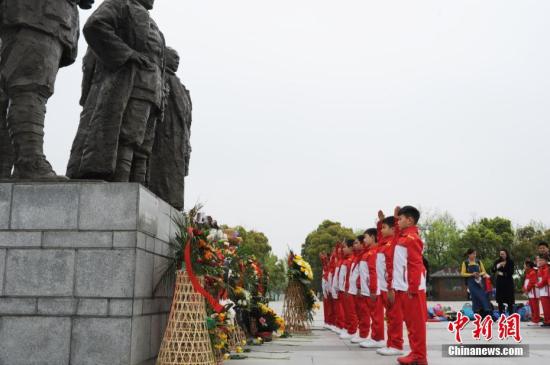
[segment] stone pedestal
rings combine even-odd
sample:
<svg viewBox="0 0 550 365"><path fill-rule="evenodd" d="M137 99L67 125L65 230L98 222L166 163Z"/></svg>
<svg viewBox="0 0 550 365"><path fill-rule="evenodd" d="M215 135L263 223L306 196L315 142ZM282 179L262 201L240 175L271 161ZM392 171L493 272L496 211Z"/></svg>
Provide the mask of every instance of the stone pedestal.
<svg viewBox="0 0 550 365"><path fill-rule="evenodd" d="M164 290L153 291L167 263L170 250L168 243L175 231L172 221L176 211L140 185L131 183L69 182L65 183L0 183L0 364L13 365L151 365L158 352L171 302L170 295Z"/></svg>

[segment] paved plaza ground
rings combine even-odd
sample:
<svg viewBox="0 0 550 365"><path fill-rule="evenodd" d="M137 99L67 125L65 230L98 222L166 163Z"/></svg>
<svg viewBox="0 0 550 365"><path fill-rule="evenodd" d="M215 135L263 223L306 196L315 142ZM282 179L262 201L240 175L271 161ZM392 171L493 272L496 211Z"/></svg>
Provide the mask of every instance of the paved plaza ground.
<svg viewBox="0 0 550 365"><path fill-rule="evenodd" d="M341 340L331 331L322 328L322 309L315 317L312 335L308 337L295 337L288 339L277 339L271 343L267 343L262 346L253 346L248 359L244 360L228 360L226 364L261 365L277 364L298 365L351 365L358 364L367 365L397 364L396 357L384 357L376 354L375 350L362 349L346 340ZM449 365L458 364L489 365L500 364L498 365L545 364L550 363L550 328L527 327L526 323L522 323L521 332L523 339L522 344L529 345L529 357L519 358L443 358L442 353L442 344L454 344L454 336L446 330L448 322L427 323L428 357L429 364L436 365L444 364ZM502 341L497 338L490 342L473 340L471 332L473 327L470 323L462 333L463 343L492 344L514 344L513 340ZM449 305L454 309L461 308L464 302L447 302L439 304ZM282 303L276 302L270 305L282 314ZM408 342L405 335L406 352L408 349ZM498 330L495 323L494 330Z"/></svg>

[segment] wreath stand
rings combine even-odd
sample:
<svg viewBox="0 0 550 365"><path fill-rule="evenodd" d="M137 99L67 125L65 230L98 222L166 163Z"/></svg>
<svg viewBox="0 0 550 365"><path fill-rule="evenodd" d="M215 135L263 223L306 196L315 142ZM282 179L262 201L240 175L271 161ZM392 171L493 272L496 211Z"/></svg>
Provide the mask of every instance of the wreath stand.
<svg viewBox="0 0 550 365"><path fill-rule="evenodd" d="M286 326L287 332L291 334L298 334L307 335L311 334L310 321L309 322L305 301L302 284L295 280L290 281L285 293L285 298L283 310L283 316Z"/></svg>
<svg viewBox="0 0 550 365"><path fill-rule="evenodd" d="M177 272L175 292L167 327L162 341L156 365L216 365L209 335L206 323L206 312L205 299L198 293L194 289L187 273L185 269Z"/></svg>
<svg viewBox="0 0 550 365"><path fill-rule="evenodd" d="M229 347L231 351L234 351L237 347L241 346L239 347L245 346L247 341L246 336L243 330L239 324L235 324L234 330L231 333L229 340Z"/></svg>

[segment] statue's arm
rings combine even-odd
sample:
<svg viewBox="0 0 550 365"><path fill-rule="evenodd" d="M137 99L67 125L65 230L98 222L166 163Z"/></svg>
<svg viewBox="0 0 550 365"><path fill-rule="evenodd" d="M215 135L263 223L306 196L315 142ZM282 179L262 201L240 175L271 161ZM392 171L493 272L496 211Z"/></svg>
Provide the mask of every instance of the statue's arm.
<svg viewBox="0 0 550 365"><path fill-rule="evenodd" d="M83 28L83 32L85 39L96 55L106 67L113 69L117 69L125 64L135 52L118 34L118 30L122 27L122 23L127 21L127 17L124 16L124 2L116 0L106 0L90 17Z"/></svg>
<svg viewBox="0 0 550 365"><path fill-rule="evenodd" d="M95 58L93 53L89 47L83 59L82 72L83 70L83 76L81 90L82 88L82 93L80 101L80 105L84 106L88 97L92 84L96 65Z"/></svg>

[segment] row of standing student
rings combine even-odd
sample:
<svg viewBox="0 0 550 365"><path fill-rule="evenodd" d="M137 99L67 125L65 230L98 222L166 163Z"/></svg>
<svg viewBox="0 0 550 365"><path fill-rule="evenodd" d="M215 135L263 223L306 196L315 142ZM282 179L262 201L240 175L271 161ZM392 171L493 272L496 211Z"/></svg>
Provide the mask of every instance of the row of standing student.
<svg viewBox="0 0 550 365"><path fill-rule="evenodd" d="M323 280L322 280L326 327L338 333L340 338L365 348L377 349L377 354L385 356L398 356L397 361L403 365L416 364L420 365L427 364L426 333L427 308L426 301L426 272L422 257L423 245L417 225L420 217L419 211L415 207L407 206L402 208L397 207L392 217L385 217L382 211L378 212L379 219L377 227L368 229L356 239L337 243L330 257L322 254L323 268ZM403 323L406 324L411 352L405 356L403 349ZM387 340L384 331L384 311L388 321L387 330Z"/></svg>
<svg viewBox="0 0 550 365"><path fill-rule="evenodd" d="M538 247L538 255L534 261L526 260L524 264L525 272L525 277L523 290L528 297L529 303L531 310L531 322L527 325L536 326L550 327L550 267L549 269L550 258L548 244L545 242L541 242ZM544 313L544 320L541 321L540 306Z"/></svg>

